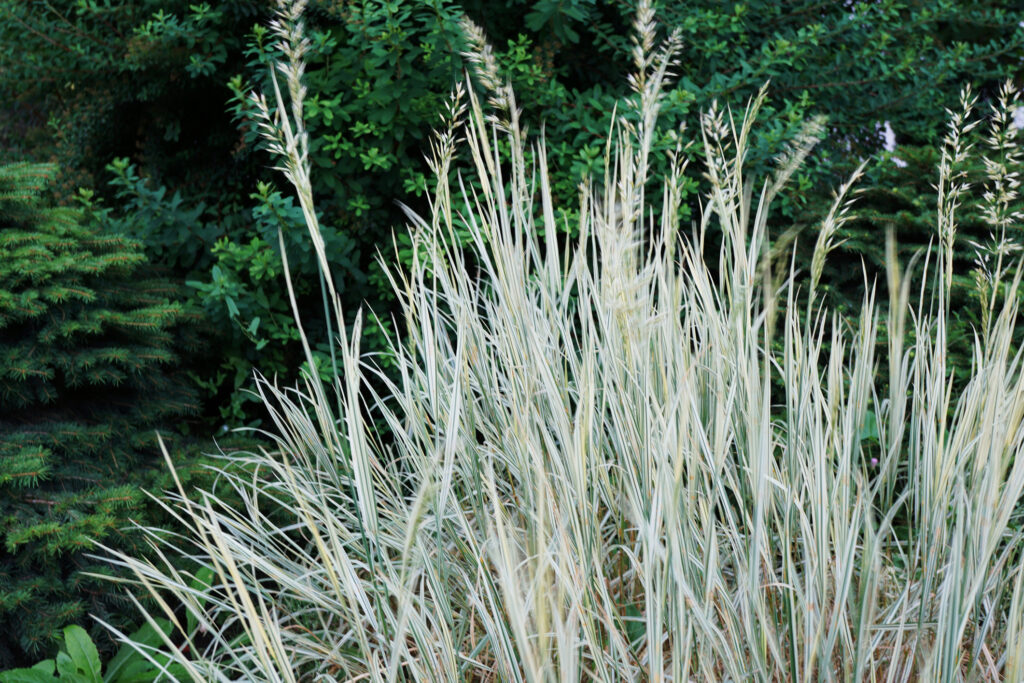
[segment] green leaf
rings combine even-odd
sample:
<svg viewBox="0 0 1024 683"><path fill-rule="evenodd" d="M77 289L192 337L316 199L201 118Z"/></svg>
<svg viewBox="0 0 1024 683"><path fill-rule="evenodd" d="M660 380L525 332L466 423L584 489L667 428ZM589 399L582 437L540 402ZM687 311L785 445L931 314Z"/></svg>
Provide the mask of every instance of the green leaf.
<svg viewBox="0 0 1024 683"><path fill-rule="evenodd" d="M104 679L106 683L143 683L153 680L156 676L156 670L152 663L148 660L130 643L124 643L113 658L109 661L106 675ZM152 648L157 648L163 645L163 640L157 629L147 623L129 636L129 640L137 646ZM164 619L158 619L157 623L163 634L168 635L172 629L170 622Z"/></svg>
<svg viewBox="0 0 1024 683"><path fill-rule="evenodd" d="M4 672L0 672L0 683L51 683L54 679L56 668L55 661L51 659L42 661L30 668L17 669Z"/></svg>
<svg viewBox="0 0 1024 683"><path fill-rule="evenodd" d="M67 653L62 651L57 653L56 662L57 671L61 680L73 681L77 682L85 679L77 674L75 665L73 661Z"/></svg>
<svg viewBox="0 0 1024 683"><path fill-rule="evenodd" d="M203 591L202 597L197 598L198 606L201 608L205 606L206 600L205 593L213 583L214 575L213 570L207 567L203 567L197 571L195 577L190 583L190 587L195 590L199 590ZM194 633L199 625L193 613L190 609L186 614L187 626L188 633ZM266 344L265 340L259 348Z"/></svg>
<svg viewBox="0 0 1024 683"><path fill-rule="evenodd" d="M158 674L158 672L152 663L146 660L138 653L133 653L139 658L128 663L117 678L108 678L108 683L146 683L154 680Z"/></svg>
<svg viewBox="0 0 1024 683"><path fill-rule="evenodd" d="M88 634L81 626L71 625L64 629L65 646L68 652L69 657L77 673L82 676L81 680L91 683L102 683L101 664L97 649ZM58 655L58 667L61 663L61 659Z"/></svg>
<svg viewBox="0 0 1024 683"><path fill-rule="evenodd" d="M641 642L646 633L646 623L643 614L636 605L630 604L625 607L625 614L623 618L626 634L631 644L637 644Z"/></svg>
<svg viewBox="0 0 1024 683"><path fill-rule="evenodd" d="M859 437L861 441L873 439L877 440L879 435L876 415L870 410L866 411L864 420Z"/></svg>

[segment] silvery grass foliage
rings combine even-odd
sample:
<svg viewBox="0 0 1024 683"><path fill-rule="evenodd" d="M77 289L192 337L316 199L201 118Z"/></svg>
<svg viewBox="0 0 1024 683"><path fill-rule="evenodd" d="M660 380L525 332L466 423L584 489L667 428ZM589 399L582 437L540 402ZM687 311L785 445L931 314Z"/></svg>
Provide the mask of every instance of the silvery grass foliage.
<svg viewBox="0 0 1024 683"><path fill-rule="evenodd" d="M176 629L163 646L196 680L297 681L1024 681L1024 578L1019 506L1024 484L1024 389L1020 352L1012 345L1020 274L991 301L986 326L977 333L972 380L956 393L946 357L950 263L932 264L935 297L911 294L908 275L890 263L887 308L869 286L859 318L847 321L822 308L816 296L821 266L850 205L845 186L820 228L807 291L794 286L795 265L768 242L770 201L818 135L819 121L781 159L778 174L757 186L742 173L745 150L763 92L739 121L718 108L706 113L700 133L711 190L690 235L676 224L685 168L681 134L668 181L652 191L645 181L661 90L670 74L676 35L658 49L650 6L642 2L636 24L635 110L610 132L602 186L581 186L578 239L556 223L542 138L529 156L511 88L501 84L480 33L470 26L471 60L495 89L490 116L473 94L457 88L430 155L438 184L427 216L410 215L417 257L408 272L390 269L406 335L389 347L398 372L387 376L359 351L359 329L338 324L335 381L285 389L261 377L256 386L273 418L275 450L247 455L243 469L222 472L244 504L232 509L208 493L193 503L181 490L170 507L189 534L150 533L160 561L117 557L158 600L146 619L168 618ZM267 136L298 194L323 271L325 297L342 321L312 203L303 122L301 3L291 3L274 26L284 55L272 105L261 99ZM937 240L945 247L955 238L957 201L971 190L957 174L968 113L954 119L941 174ZM213 571L211 582L197 582L182 558ZM468 173L450 182L457 152L468 156ZM716 230L722 241L713 265L704 260ZM460 225L472 235L466 250L454 246ZM656 200L664 207L655 226L649 209ZM465 212L454 211L453 196L464 198ZM187 630L181 606L199 626ZM865 437L872 418L878 438Z"/></svg>

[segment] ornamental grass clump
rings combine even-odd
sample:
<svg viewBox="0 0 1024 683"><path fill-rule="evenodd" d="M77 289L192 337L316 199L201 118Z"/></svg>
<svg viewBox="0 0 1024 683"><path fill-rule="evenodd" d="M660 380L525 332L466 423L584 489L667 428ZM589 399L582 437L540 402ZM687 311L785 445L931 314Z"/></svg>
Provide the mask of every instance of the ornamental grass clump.
<svg viewBox="0 0 1024 683"><path fill-rule="evenodd" d="M691 232L676 224L686 167L681 134L664 187L644 183L661 91L670 75L676 36L657 49L651 10L642 2L636 25L634 104L610 132L602 181L580 187L578 238L555 220L543 141L528 149L512 92L491 72L483 42L472 59L495 88L490 116L472 92L458 88L431 155L436 184L429 216L410 215L415 257L410 270L389 269L405 335L389 345L393 374L359 352L360 318L346 330L315 218L302 120L302 28L296 4L285 8L275 29L287 59L277 68L287 84L264 109L266 133L302 203L336 323L335 380L286 389L263 377L255 385L273 419L274 450L246 455L243 469L224 469L242 506L179 493L171 508L189 535L150 533L165 562L117 557L159 601L146 619L167 618L175 627L162 648L196 680L551 681L1024 681L1024 587L1020 506L1024 477L1024 378L1013 336L1020 276L996 272L987 325L977 331L971 380L956 392L946 357L949 263L919 262L936 286L916 296L907 274L891 261L884 305L871 284L857 319L842 319L819 304L821 265L850 206L845 188L823 221L809 278L767 239L771 199L808 149L788 149L774 178L752 181L742 173L745 151L763 93L738 121L720 108L706 113L700 133L710 189ZM938 244L955 239L957 202L970 191L957 177L964 121L956 121L939 182ZM179 568L184 559L213 571L209 582ZM800 143L813 145L816 122ZM460 175L456 152L470 163Z"/></svg>

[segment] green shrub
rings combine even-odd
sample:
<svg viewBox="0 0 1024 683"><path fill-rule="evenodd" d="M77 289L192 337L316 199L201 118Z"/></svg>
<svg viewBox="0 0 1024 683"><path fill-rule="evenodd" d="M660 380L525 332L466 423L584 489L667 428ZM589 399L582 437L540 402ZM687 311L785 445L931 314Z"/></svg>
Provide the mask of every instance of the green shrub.
<svg viewBox="0 0 1024 683"><path fill-rule="evenodd" d="M784 143L795 139L804 123L819 115L827 118L826 136L815 157L808 160L779 199L780 215L787 216L814 194L824 194L844 179L831 169L832 162L876 155L882 147L878 129L887 120L904 144L937 144L942 139L942 122L930 114L955 105L962 82L973 81L992 99L1006 78L1022 78L1023 34L1017 3L1009 0L907 2L903 0L780 3L770 0L725 3L714 0L656 3L664 26L679 27L682 39L676 71L678 86L667 92L652 148L662 151L673 145L664 135L683 121L696 131L701 113L714 101L739 107L771 80L770 99L765 105L765 121L752 134L747 162L752 172L767 173ZM637 2L601 3L594 0L463 0L460 4L496 43L495 60L518 94L518 101L530 120L545 120L550 165L561 171L553 189L567 204L575 200L576 184L584 173L599 174L604 141L616 104L621 115L630 93L622 77L631 67L633 44L625 32ZM656 186L666 168L654 161L651 182ZM690 160L701 161L700 140L696 140Z"/></svg>
<svg viewBox="0 0 1024 683"><path fill-rule="evenodd" d="M224 108L224 82L240 66L243 35L251 23L267 19L270 9L263 0L240 0L229 3L197 3L186 0L81 1L77 0L1 0L0 5L0 92L5 98L4 112L16 121L21 111L29 115L18 132L27 133L32 122L41 123L48 136L34 135L37 144L24 150L32 160L43 161L55 155L61 166L56 195L69 198L79 186L98 187L111 158L130 155L152 175L194 200L221 196L226 189L250 182L244 164L224 163L237 141L237 132Z"/></svg>
<svg viewBox="0 0 1024 683"><path fill-rule="evenodd" d="M18 149L22 158L40 161L56 160L60 167L53 194L59 202L68 202L78 187L95 188L96 211L108 211L102 221L144 241L147 255L181 284L197 273L207 274L214 259L210 252L218 239L249 222L248 197L261 171L240 146L240 133L225 105L230 93L225 83L244 66L244 37L253 23L267 19L272 8L263 0L243 0L227 3L198 3L191 0L159 0L84 2L73 0L1 0L0 5L0 93L6 102L0 115L0 136L6 147ZM218 363L202 353L187 357L188 370L206 387L217 381ZM233 387L215 386L204 398L203 414L212 413L207 430L224 422L215 414L231 397ZM213 325L202 325L209 347L220 349L229 344ZM117 182L108 187L106 182L113 170Z"/></svg>
<svg viewBox="0 0 1024 683"><path fill-rule="evenodd" d="M378 313L392 313L393 298L374 261L380 244L389 244L391 229L403 221L396 198L424 212L432 179L419 154L444 95L464 64L452 51L469 49L474 36L463 36L455 24L462 9L500 39L490 75L474 69L479 93L496 79L510 78L526 118L543 122L556 205L570 233L577 222L574 205L580 183L589 177L600 184L605 137L615 111L635 122L635 102L620 76L628 67L633 46L622 34L636 3L609 5L591 2L464 2L310 4L306 116L311 138L312 187L326 240L339 233L350 238L342 249L328 249L347 311L365 304ZM968 75L987 90L1019 69L1021 28L1009 2L917 4L894 1L800 8L768 1L725 5L718 2L667 4L665 24L680 26L685 37L676 69L680 86L667 93L652 141L651 188L659 187L670 167L662 160L674 144L668 133L683 123L699 127L699 114L715 100L738 105L754 94L766 79L772 79L772 101L765 103L765 122L753 132L746 163L756 175L768 172L779 149L811 136L826 138L816 154L801 167L776 202L780 209L770 228L774 238L810 205L819 214L831 186L842 181L833 165L880 150L877 124L889 119L903 140L933 143L941 136L940 124L924 114L955 104L961 81ZM250 37L248 75L259 90L270 91L263 68L274 55L273 42L259 26ZM256 117L241 78L233 80L235 116L247 125L247 147L259 147ZM235 318L240 341L255 315L235 315L210 278L203 296L208 310ZM219 271L251 301L270 287L250 286L244 267L232 271L218 263ZM317 286L308 288L302 310L312 329L321 329ZM283 348L299 349L292 328L289 344L272 346L259 357L276 371L284 364ZM681 209L683 220L691 218L700 187L699 176L687 179ZM390 330L373 319L367 323L367 345L376 350ZM292 243L296 270L313 278L311 254ZM409 235L399 229L399 260L409 266ZM275 244L261 227L262 255L270 255ZM248 233L228 237L241 249L250 250ZM285 222L285 235L301 235L300 224ZM699 163L700 139L686 154ZM856 307L859 293L838 303ZM282 321L288 312L278 305L273 316ZM468 232L459 227L456 238L468 242ZM456 214L466 209L455 196ZM234 376L243 380L242 362Z"/></svg>
<svg viewBox="0 0 1024 683"><path fill-rule="evenodd" d="M962 147L986 149L985 156L968 156L956 163L957 183L966 185L959 195L957 237L954 243L948 331L951 364L960 383L970 379L974 336L989 323L984 317L993 294L993 274L1014 257L1024 242L1024 203L1014 187L1024 170L1024 157L1018 143L1019 130L1014 124L1012 114L1019 106L1019 95L1009 80L1000 90L994 102L987 103L988 121L977 115L976 95L965 90L957 116L964 117ZM943 145L899 145L867 166L858 201L836 239L843 241L826 267L822 293L831 305L845 312L857 311L851 294L864 291L865 284L885 277L887 254L883 237L888 229L895 232L902 260L924 253L932 260L944 258L945 245L935 238L933 210L938 200L933 171L945 163ZM815 198L797 220L810 227L817 220L812 211L824 211L824 201ZM911 275L915 289L931 286L927 278Z"/></svg>
<svg viewBox="0 0 1024 683"><path fill-rule="evenodd" d="M224 505L210 494L200 506L181 498L175 508L193 529L187 537L162 540L170 565L118 555L145 585L165 591L194 617L210 647L199 652L194 629L177 629L190 650L173 657L196 680L354 678L381 680L930 680L1020 680L1024 675L1024 574L1020 503L1024 489L1024 377L1013 341L1020 270L1000 297L987 300L968 382L956 392L947 353L956 221L960 125L943 147L951 162L939 168L934 304L918 303L888 241L888 311L869 292L855 317L841 318L820 303L824 264L851 209L845 192L836 197L817 235L806 289L798 291L790 258L773 250L767 230L773 197L803 155L791 153L756 200L747 191L744 161L763 96L756 97L740 121L713 107L700 120L708 194L691 237L678 229L686 163L681 136L667 161L671 170L658 194L648 193L650 138L679 35L653 53L652 12L641 3L636 24L640 44L632 82L641 116L611 128L604 184L581 189L576 239L563 240L543 147L530 167L516 117L489 122L472 92L467 114L458 97L434 146L432 212L413 221L411 269L388 268L409 337L388 347L397 378L389 381L360 350L360 326L341 338L332 382L312 377L292 391L263 380L257 386L275 425L276 450L244 458L259 474L229 477L245 505ZM261 107L271 149L295 186L336 317L341 307L319 232L298 102ZM290 56L280 69L293 98L301 93L300 5L291 7L277 31ZM450 177L462 115L476 191L459 199L470 211L457 217ZM187 588L172 564L175 557L197 557L215 578L203 589ZM712 229L724 236L717 259L704 259ZM368 424L374 418L391 426L390 440L382 442ZM458 224L470 232L468 256L454 245ZM782 284L772 282L773 258L789 264ZM880 392L875 370L883 356L889 380ZM271 523L267 511L291 512L292 523ZM512 90L498 83L498 93L515 113ZM893 334L877 349L881 317Z"/></svg>
<svg viewBox="0 0 1024 683"><path fill-rule="evenodd" d="M252 89L268 91L265 66L275 55L274 40L261 25L272 3L254 1L198 5L184 0L104 3L3 0L0 10L0 90L14 105L0 115L0 136L31 149L39 160L54 152L70 174L67 187L94 186L115 157L114 183L99 192L157 262L175 267L178 279L194 283L194 303L208 315L220 361L196 360L192 371L206 392L210 419L238 425L259 418L260 410L242 390L254 364L283 377L301 363L302 351L276 274L248 269L240 254L264 264L279 260L275 231L280 224L293 257L301 309L312 330L323 327L319 280L309 252L302 253L302 224L295 208L253 154L261 143L246 96ZM457 24L465 11L498 41L493 55L499 76L511 78L527 121L544 122L555 201L572 231L578 185L586 176L601 181L603 148L613 111L630 116L630 93L621 76L629 68L632 46L621 30L630 20L636 2L524 0L334 1L310 1L306 115L312 136L309 151L318 212L345 308L351 312L366 304L381 316L366 323L369 348L383 348L395 302L375 258L404 220L397 198L425 213L433 177L421 154L448 91L461 78L467 42ZM806 208L818 216L846 161L878 152L877 125L888 120L907 144L935 145L942 131L930 113L955 104L961 81L972 78L988 97L1006 77L1021 77L1021 29L1015 0L823 3L701 1L663 4L666 24L680 26L684 38L676 71L681 86L666 93L659 127L652 141L651 188L656 188L669 170L661 154L674 145L667 133L685 120L693 130L712 100L739 106L770 77L773 84L763 123L753 132L747 163L753 173L767 173L779 148L810 132L803 123L826 115L825 140L777 200L779 218L770 225L774 237ZM697 173L688 179L681 211L688 220L702 191ZM409 235L399 230L400 258L409 265ZM330 355L320 338L317 364L323 367ZM700 163L700 140L686 154ZM839 303L856 307L859 293ZM33 121L53 135L31 132Z"/></svg>
<svg viewBox="0 0 1024 683"><path fill-rule="evenodd" d="M112 184L99 192L108 222L145 242L148 255L193 285L193 303L206 314L220 357L212 366L193 364L193 370L221 423L243 424L261 416L243 389L256 359L265 373L292 373L302 360L301 346L281 291L277 230L282 227L286 245L292 250L299 299L308 320L323 320L314 259L308 254L301 214L251 159L259 138L250 126L245 73L257 68L259 84L274 47L259 22L268 3L245 2L217 8L180 2L111 3L33 12L34 4L0 2L5 35L28 31L31 40L0 56L0 89L26 104L54 113L55 154L81 172L74 179L83 185L107 172ZM346 304L353 310L367 302L386 314L388 290L375 261L378 248L390 240L392 226L403 219L393 200L412 187L423 194L427 168L420 151L436 120L437 111L461 71L457 6L449 0L418 3L313 3L309 78L317 93L307 99L307 114L319 140L311 151L316 166L333 170L318 177L321 221ZM21 51L34 61L53 62L52 78L30 86ZM320 362L331 356L321 345ZM56 45L39 37L53 33ZM251 269L249 261L268 265Z"/></svg>
<svg viewBox="0 0 1024 683"><path fill-rule="evenodd" d="M367 343L378 349L391 332L388 320L394 301L376 258L390 244L393 227L403 220L396 199L410 195L424 197L429 169L421 153L452 84L459 78L462 63L457 53L462 40L457 3L449 0L422 2L311 3L308 19L307 83L312 92L303 103L310 134L309 157L312 166L323 171L315 175L313 190L322 236L346 311L368 306L383 315L367 324ZM216 245L217 263L191 281L209 316L228 322L236 337L232 355L224 359L222 369L233 378L235 390L246 385L255 365L263 372L296 379L295 370L303 361L298 332L291 320L291 308L282 296L278 229L289 254L301 310L308 329L321 330L326 325L316 259L306 238L302 211L267 178L256 186L251 219ZM258 114L250 97L252 90L270 90L265 68L278 54L274 37L259 25L248 35L246 75L231 79L232 109L248 150L265 147L257 125ZM328 368L331 356L325 337L314 339L316 367ZM231 414L237 421L245 415L240 405L248 397L237 392Z"/></svg>
<svg viewBox="0 0 1024 683"><path fill-rule="evenodd" d="M53 650L65 625L83 622L89 612L123 626L125 597L86 573L104 568L83 555L99 540L126 549L141 539L124 529L131 519L142 520L148 503L139 486L159 475L155 428L168 425L175 427L199 407L193 386L178 370L179 353L189 353L191 316L181 302L182 287L151 273L140 243L115 232L107 232L84 219L81 209L55 207L39 198L56 173L52 166L17 164L0 167L0 540L0 669Z"/></svg>

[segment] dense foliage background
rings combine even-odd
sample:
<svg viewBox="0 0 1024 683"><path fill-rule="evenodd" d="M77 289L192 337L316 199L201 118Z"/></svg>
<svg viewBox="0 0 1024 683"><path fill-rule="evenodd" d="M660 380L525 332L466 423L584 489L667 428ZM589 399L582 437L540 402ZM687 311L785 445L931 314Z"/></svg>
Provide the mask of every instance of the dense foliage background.
<svg viewBox="0 0 1024 683"><path fill-rule="evenodd" d="M268 0L198 3L181 0L0 0L0 141L4 162L55 162L59 171L53 186L41 189L55 205L87 204L82 230L138 246L137 257L161 268L174 292L176 316L191 318L196 349L175 348L176 380L196 401L196 416L171 419L176 431L208 437L225 426L259 425L267 416L245 391L254 368L287 381L297 377L303 359L283 286L279 228L296 282L306 330L323 329L321 287L299 208L261 146L249 93L270 89L269 64L277 52L266 27L275 5ZM696 131L697 115L714 101L739 109L769 79L771 93L749 155L753 171L769 169L780 147L812 135L823 139L784 196L772 226L775 236L796 234L802 249L813 245L811 216L823 216L835 188L861 159L871 160L862 187L877 200L838 237L846 240L823 279L839 308L859 299L860 263L879 273L883 230L893 224L906 250L926 245L934 192L930 185L946 108L956 108L962 84L970 80L983 100L994 98L1002 81L1024 82L1024 25L1017 0L697 1L657 3L660 27L680 27L683 40L675 87L665 101L656 151L671 145L667 132L684 123ZM393 259L393 232L401 259L410 256L399 200L422 212L429 188L424 149L452 88L469 69L481 93L487 84L462 55L469 45L460 22L466 15L482 27L492 44L499 74L511 80L526 117L544 122L557 199L571 207L580 181L601 176L600 160L613 111L628 111L629 32L636 3L589 0L362 0L312 0L307 12L310 39L306 117L311 133L314 193L329 257L348 312L367 304L377 314L365 328L370 349L389 331L392 302L376 258ZM177 415L169 394L130 427L110 419L110 441L125 446L159 416ZM56 618L31 648L0 653L0 666L18 664L58 646L61 625ZM989 239L980 222L961 244L962 297L974 296L976 249L967 243ZM6 325L0 332L0 349L23 349L39 332ZM694 216L699 182L690 181L683 213ZM71 394L57 390L47 400L57 410L71 404ZM14 575L0 563L0 611L9 583ZM86 608L76 605L62 619L84 624ZM13 456L0 450L0 473L15 469ZM61 536L78 527L69 514L58 521ZM24 619L25 602L18 609L0 620ZM4 516L5 539L20 528ZM56 568L63 554L38 554ZM884 150L886 130L893 131L895 147ZM318 358L330 355L324 339L318 339ZM653 183L668 169L656 159ZM971 318L952 333L967 337ZM108 475L97 487L124 482Z"/></svg>

